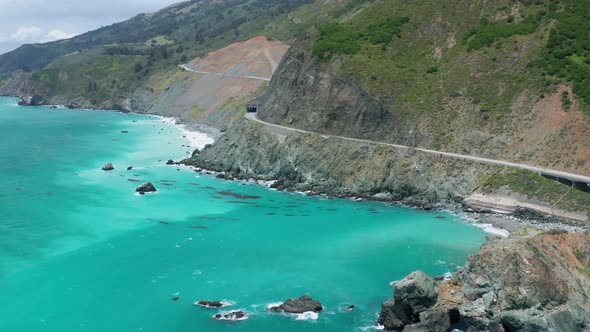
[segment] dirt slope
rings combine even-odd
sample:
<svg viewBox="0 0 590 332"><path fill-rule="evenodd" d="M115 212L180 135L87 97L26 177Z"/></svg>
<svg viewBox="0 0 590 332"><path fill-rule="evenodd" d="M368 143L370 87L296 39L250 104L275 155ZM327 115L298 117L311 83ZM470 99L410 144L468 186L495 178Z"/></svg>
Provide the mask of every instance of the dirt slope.
<svg viewBox="0 0 590 332"><path fill-rule="evenodd" d="M197 58L188 65L190 69L206 72L217 73L229 76L250 76L261 77L270 79L276 68L289 47L286 43L279 41L269 41L265 36L258 36L245 41L235 43L221 49L211 52L204 58Z"/></svg>

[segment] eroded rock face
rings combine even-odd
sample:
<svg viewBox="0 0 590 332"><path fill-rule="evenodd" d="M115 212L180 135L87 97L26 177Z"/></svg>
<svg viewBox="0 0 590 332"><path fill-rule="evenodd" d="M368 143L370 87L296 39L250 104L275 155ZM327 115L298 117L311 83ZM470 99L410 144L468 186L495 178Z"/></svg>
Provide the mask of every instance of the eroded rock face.
<svg viewBox="0 0 590 332"><path fill-rule="evenodd" d="M439 291L436 281L422 271L417 271L412 273L399 282L394 285L394 298L387 301L383 304L378 323L385 327L386 330L401 329L408 325L420 322L420 314L432 307L437 301ZM429 317L437 316L435 312L425 314ZM450 325L448 315L446 315L446 325Z"/></svg>
<svg viewBox="0 0 590 332"><path fill-rule="evenodd" d="M145 183L136 188L136 192L143 193L152 192L156 192L157 190L154 185L150 182L146 182L148 183Z"/></svg>
<svg viewBox="0 0 590 332"><path fill-rule="evenodd" d="M45 100L42 96L38 95L33 95L31 96L23 96L18 98L18 105L21 106L38 106L43 105L45 104Z"/></svg>
<svg viewBox="0 0 590 332"><path fill-rule="evenodd" d="M420 322L405 326L402 332L448 332L451 326L448 311L441 309L429 309L419 314Z"/></svg>
<svg viewBox="0 0 590 332"><path fill-rule="evenodd" d="M291 298L286 301L278 307L269 308L269 310L274 311L283 311L286 313L298 314L306 312L318 312L324 310L320 302L316 300L312 299L312 296L304 295L299 298Z"/></svg>
<svg viewBox="0 0 590 332"><path fill-rule="evenodd" d="M585 331L590 329L590 277L584 270L590 263L590 230L582 233L560 234L515 235L507 239L496 239L485 244L477 254L470 257L464 270L451 279L438 285L438 296L434 304L431 297L416 297L407 295L431 293L417 286L422 277L413 277L414 273L396 285L394 298L384 303L379 321L387 329L402 329L406 331L447 331L451 323L461 322L468 332L484 331L499 332L531 331ZM422 310L417 316L414 309Z"/></svg>

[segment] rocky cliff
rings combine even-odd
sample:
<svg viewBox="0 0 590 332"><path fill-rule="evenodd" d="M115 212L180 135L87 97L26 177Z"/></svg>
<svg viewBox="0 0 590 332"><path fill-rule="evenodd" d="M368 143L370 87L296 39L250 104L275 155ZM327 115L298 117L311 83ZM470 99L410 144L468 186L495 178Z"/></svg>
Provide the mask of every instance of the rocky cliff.
<svg viewBox="0 0 590 332"><path fill-rule="evenodd" d="M520 331L586 331L590 329L590 232L571 234L526 234L526 229L509 239L491 241L484 245L478 254L470 257L464 269L450 280L434 286L431 278L420 273L414 273L395 285L395 298L384 303L379 321L387 329L402 329L408 331L446 331L451 324L458 324L468 331L501 331L505 332Z"/></svg>
<svg viewBox="0 0 590 332"><path fill-rule="evenodd" d="M430 207L439 203L459 205L463 198L479 186L480 179L500 169L492 166L484 166L454 159L447 159L410 150L402 150L369 144L353 143L312 134L292 133L287 136L269 129L257 123L241 120L231 127L227 131L214 145L196 154L184 162L190 165L225 172L239 178L248 178L277 179L280 188L325 193L337 196L352 196L401 201L419 206Z"/></svg>

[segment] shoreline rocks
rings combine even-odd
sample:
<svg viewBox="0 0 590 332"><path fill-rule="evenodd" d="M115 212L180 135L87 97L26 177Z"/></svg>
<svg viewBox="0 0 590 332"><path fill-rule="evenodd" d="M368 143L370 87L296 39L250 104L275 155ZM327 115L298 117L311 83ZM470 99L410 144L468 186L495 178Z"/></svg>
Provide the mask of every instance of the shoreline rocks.
<svg viewBox="0 0 590 332"><path fill-rule="evenodd" d="M415 276L419 272L415 272L396 285L394 298L384 302L379 320L386 330L399 329L405 331L448 331L453 324L459 323L466 332L486 331L503 332L528 331L585 331L590 327L590 275L586 269L590 264L590 231L575 233L542 233L524 228L507 239L492 239L484 245L476 255L470 256L464 269L450 279L435 285L439 295L433 304L430 282L427 288L419 286L407 287L413 283L422 284Z"/></svg>
<svg viewBox="0 0 590 332"><path fill-rule="evenodd" d="M435 317L442 322L441 326L448 328L440 331L447 331L450 326L448 319L444 319L440 312L429 310L437 302L439 291L438 286L435 280L421 271L417 271L412 273L394 285L394 298L388 299L382 306L382 311L377 322L387 330L403 329L407 326L425 321L422 316Z"/></svg>

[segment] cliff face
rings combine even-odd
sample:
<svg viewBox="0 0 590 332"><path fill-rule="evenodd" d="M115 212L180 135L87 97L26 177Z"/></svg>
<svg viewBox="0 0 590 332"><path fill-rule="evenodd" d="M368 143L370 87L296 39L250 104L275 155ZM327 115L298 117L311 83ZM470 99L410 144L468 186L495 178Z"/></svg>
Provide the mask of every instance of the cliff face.
<svg viewBox="0 0 590 332"><path fill-rule="evenodd" d="M479 185L479 179L498 170L494 167L477 165L467 162L450 159L445 159L412 151L395 149L369 144L347 142L337 139L327 139L317 135L294 133L287 136L275 132L257 123L241 120L229 129L219 141L184 162L190 165L225 172L243 178L278 179L282 188L344 196L370 197L387 200L396 200L427 207L439 203L459 204L463 198Z"/></svg>
<svg viewBox="0 0 590 332"><path fill-rule="evenodd" d="M285 125L316 132L339 135L349 134L354 137L374 139L378 138L391 140L397 137L401 140L410 140L404 133L395 130L391 125L395 123L394 114L385 112L379 101L372 97L358 85L351 81L342 77L336 72L337 64L325 64L311 54L308 40L303 40L293 47L281 63L271 82L265 101L259 112L259 117L268 122Z"/></svg>
<svg viewBox="0 0 590 332"><path fill-rule="evenodd" d="M451 280L440 284L436 290L439 295L435 303L421 310L427 312L441 312L448 314L424 316L421 312L420 317L424 318L418 324L422 326L447 326L451 323L460 323L469 331L587 331L590 323L590 275L589 271L590 245L590 232L572 234L540 234L536 235L520 234L508 239L492 241L484 245L478 254L470 257L464 270ZM382 321L386 326L399 326L399 314L391 311L393 304L391 300L383 304ZM397 307L405 305L404 300L396 297ZM414 331L411 325L407 325L403 331ZM422 293L414 296L423 297Z"/></svg>

